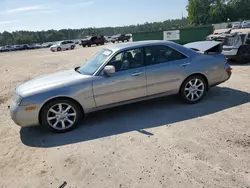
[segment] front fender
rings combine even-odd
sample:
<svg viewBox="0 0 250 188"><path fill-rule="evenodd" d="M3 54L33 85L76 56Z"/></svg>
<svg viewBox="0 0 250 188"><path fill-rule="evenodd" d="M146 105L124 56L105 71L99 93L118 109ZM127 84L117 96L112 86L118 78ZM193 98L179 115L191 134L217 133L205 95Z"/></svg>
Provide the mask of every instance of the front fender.
<svg viewBox="0 0 250 188"><path fill-rule="evenodd" d="M92 81L91 83L87 83L76 85L59 88L42 92L32 95L27 97L22 100L21 105L24 106L35 104L41 104L41 108L47 102L54 99L62 97L70 98L78 102L82 107L85 112L93 111L96 107L93 95L92 85Z"/></svg>

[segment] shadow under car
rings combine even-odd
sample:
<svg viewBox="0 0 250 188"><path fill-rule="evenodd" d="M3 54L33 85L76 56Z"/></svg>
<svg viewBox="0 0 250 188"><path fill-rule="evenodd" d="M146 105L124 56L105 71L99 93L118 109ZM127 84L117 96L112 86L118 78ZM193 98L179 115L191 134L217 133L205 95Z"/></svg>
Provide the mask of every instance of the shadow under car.
<svg viewBox="0 0 250 188"><path fill-rule="evenodd" d="M163 126L212 114L230 108L250 102L250 94L245 92L225 87L215 87L210 90L202 101L193 105L185 105L174 96L164 97L147 101L126 105L93 113L74 130L64 134L56 134L43 129L42 126L23 128L20 131L20 136L21 140L25 145L33 147L43 147L43 148L60 146L92 140L132 131L138 131L143 134L148 135L152 135L143 129Z"/></svg>

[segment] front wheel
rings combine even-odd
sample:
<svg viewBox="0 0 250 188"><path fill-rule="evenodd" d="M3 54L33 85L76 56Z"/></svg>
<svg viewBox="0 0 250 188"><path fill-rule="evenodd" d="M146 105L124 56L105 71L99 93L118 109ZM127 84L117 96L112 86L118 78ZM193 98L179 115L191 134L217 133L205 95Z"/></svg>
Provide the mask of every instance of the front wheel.
<svg viewBox="0 0 250 188"><path fill-rule="evenodd" d="M62 133L70 131L74 129L78 124L80 120L82 115L81 110L78 104L70 100L64 99L58 99L51 101L44 106L41 113L41 118L42 124L47 126L55 132Z"/></svg>
<svg viewBox="0 0 250 188"><path fill-rule="evenodd" d="M182 85L179 93L183 101L190 104L194 104L200 101L205 96L207 89L207 84L205 80L202 76L197 75L195 75L188 78L184 81Z"/></svg>
<svg viewBox="0 0 250 188"><path fill-rule="evenodd" d="M61 51L61 47L59 47L58 46L57 51Z"/></svg>
<svg viewBox="0 0 250 188"><path fill-rule="evenodd" d="M72 51L75 47L73 44L71 47L71 49Z"/></svg>

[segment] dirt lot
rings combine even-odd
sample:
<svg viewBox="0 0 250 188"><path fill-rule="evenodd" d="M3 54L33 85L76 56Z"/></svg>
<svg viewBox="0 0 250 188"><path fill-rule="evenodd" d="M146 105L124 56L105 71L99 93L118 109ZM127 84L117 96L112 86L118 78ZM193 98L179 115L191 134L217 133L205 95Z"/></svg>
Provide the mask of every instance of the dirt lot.
<svg viewBox="0 0 250 188"><path fill-rule="evenodd" d="M168 97L112 109L92 114L78 129L66 134L53 134L39 127L21 129L11 121L7 107L11 100L11 94L17 85L29 79L45 74L74 67L81 64L95 53L100 47L92 47L90 48L78 48L72 51L68 51L52 53L47 49L21 52L5 53L0 54L0 161L0 187L37 188L58 188L65 180L67 183L66 188L73 187L81 188L85 187L96 188L137 188L141 187L146 188L208 187L225 188L233 187L246 188L250 186L250 91L250 65L233 65L233 77L226 83L212 89L201 103L194 105L186 105L181 103L177 97Z"/></svg>

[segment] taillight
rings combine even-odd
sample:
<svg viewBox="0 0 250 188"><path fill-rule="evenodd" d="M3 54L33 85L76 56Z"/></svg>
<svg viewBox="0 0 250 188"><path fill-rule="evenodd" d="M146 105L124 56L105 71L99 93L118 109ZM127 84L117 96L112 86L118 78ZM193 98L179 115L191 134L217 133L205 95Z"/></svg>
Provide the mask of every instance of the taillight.
<svg viewBox="0 0 250 188"><path fill-rule="evenodd" d="M226 72L231 73L232 69L229 63L227 63L226 62L225 67Z"/></svg>

